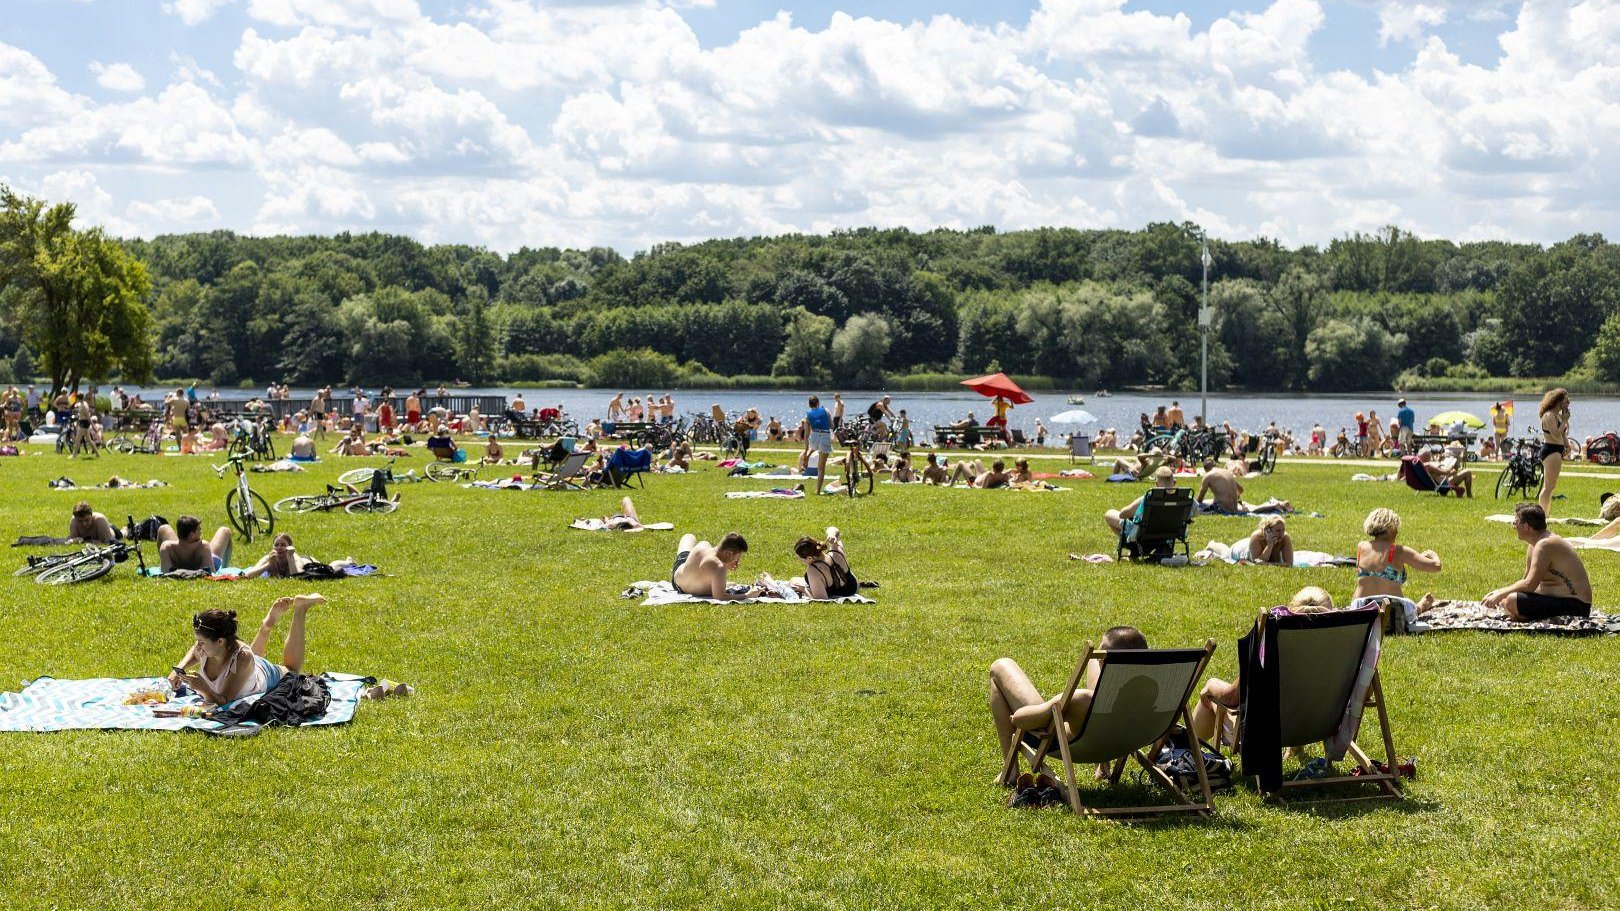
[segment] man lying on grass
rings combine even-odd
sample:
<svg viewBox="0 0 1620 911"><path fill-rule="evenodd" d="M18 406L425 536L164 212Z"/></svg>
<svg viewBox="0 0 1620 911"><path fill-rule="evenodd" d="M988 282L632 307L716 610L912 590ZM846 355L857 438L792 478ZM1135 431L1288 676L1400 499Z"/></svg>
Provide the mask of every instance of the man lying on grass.
<svg viewBox="0 0 1620 911"><path fill-rule="evenodd" d="M731 532L724 536L718 546L698 539L692 534L683 535L679 544L671 575L671 582L676 591L690 596L720 600L741 600L760 596L762 588L755 584L735 594L727 589L728 573L738 568L741 556L748 548L746 540L739 533Z"/></svg>
<svg viewBox="0 0 1620 911"><path fill-rule="evenodd" d="M1231 470L1217 466L1213 460L1205 460L1205 473L1196 496L1200 509L1211 509L1216 513L1230 514L1288 513L1292 506L1286 501L1273 500L1265 504L1253 505L1242 501L1243 487ZM1205 504L1206 493L1211 497L1211 503Z"/></svg>
<svg viewBox="0 0 1620 911"><path fill-rule="evenodd" d="M81 501L73 508L68 531L69 543L88 543L111 544L119 537L118 531L103 514L93 511L88 501Z"/></svg>
<svg viewBox="0 0 1620 911"><path fill-rule="evenodd" d="M193 615L194 643L169 676L169 682L177 688L182 684L191 687L210 704L223 705L246 696L268 692L288 672L301 673L304 665L306 615L309 607L327 602L319 593L277 598L272 604L251 646L238 640L236 612L212 609ZM284 644L281 664L271 663L265 656L269 638L280 618L290 610L293 616ZM195 664L195 673L188 672Z"/></svg>
<svg viewBox="0 0 1620 911"><path fill-rule="evenodd" d="M1513 526L1518 538L1529 546L1525 574L1519 581L1491 592L1481 600L1485 607L1503 609L1514 621L1533 621L1555 616L1589 616L1593 594L1587 571L1575 548L1559 536L1547 530L1546 514L1538 504L1522 503L1515 508Z"/></svg>

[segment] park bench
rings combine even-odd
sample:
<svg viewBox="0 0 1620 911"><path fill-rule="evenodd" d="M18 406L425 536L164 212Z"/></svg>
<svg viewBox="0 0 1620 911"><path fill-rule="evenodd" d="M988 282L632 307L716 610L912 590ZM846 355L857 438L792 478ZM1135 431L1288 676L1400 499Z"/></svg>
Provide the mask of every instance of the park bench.
<svg viewBox="0 0 1620 911"><path fill-rule="evenodd" d="M1002 428L979 425L960 430L950 425L934 425L933 434L936 445L944 447L958 446L963 447L971 447L987 440L999 442L1004 440Z"/></svg>

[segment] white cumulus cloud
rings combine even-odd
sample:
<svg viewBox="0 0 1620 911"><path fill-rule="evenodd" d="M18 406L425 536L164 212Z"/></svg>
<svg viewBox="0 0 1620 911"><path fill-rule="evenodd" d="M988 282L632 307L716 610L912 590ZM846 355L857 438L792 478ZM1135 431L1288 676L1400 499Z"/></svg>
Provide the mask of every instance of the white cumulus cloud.
<svg viewBox="0 0 1620 911"><path fill-rule="evenodd" d="M130 93L141 91L146 85L145 79L131 65L123 63L104 64L98 61L94 61L89 64L89 69L96 77L97 84L104 88L115 91Z"/></svg>

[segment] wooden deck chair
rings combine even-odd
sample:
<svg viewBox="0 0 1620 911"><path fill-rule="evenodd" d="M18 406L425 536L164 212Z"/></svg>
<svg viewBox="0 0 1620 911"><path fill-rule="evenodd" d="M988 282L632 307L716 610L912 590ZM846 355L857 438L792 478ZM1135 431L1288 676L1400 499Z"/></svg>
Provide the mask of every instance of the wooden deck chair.
<svg viewBox="0 0 1620 911"><path fill-rule="evenodd" d="M1216 645L1208 639L1202 649L1093 650L1089 642L1054 709L1046 729L1021 734L1004 757L1003 780L1016 780L1020 757L1027 761L1031 771L1038 774L1054 752L1062 757L1064 785L1072 811L1083 816L1140 817L1182 812L1206 815L1213 812L1212 795L1203 763L1197 761L1198 793L1191 794L1152 762L1178 723L1191 732L1188 704ZM1176 802L1162 805L1122 807L1088 807L1082 802L1075 765L1110 764L1109 784L1117 784L1128 759L1134 759L1156 783L1168 790ZM1099 665L1096 686L1084 718L1064 738L1066 709L1085 681L1088 664L1095 659Z"/></svg>
<svg viewBox="0 0 1620 911"><path fill-rule="evenodd" d="M537 475L536 482L538 487L549 490L582 490L586 487L583 482L587 479L586 464L593 453L587 452L574 452L567 456L554 473Z"/></svg>
<svg viewBox="0 0 1620 911"><path fill-rule="evenodd" d="M1117 546L1116 559L1123 557L1131 546L1135 545L1134 557L1138 559L1152 559L1174 555L1176 545L1180 544L1185 555L1190 559L1189 528L1196 510L1191 489L1179 487L1168 489L1154 487L1144 495L1139 518L1123 524Z"/></svg>
<svg viewBox="0 0 1620 911"><path fill-rule="evenodd" d="M1322 743L1335 735L1346 719L1370 635L1383 628L1382 606L1317 614L1273 616L1270 610L1262 611L1252 634L1255 647L1275 648L1275 653L1266 657L1267 662L1275 661L1277 710L1275 739L1278 751ZM1359 769L1359 774L1300 780L1282 779L1279 790L1261 793L1277 798L1294 789L1377 784L1379 793L1336 800L1402 799L1398 763L1379 674L1375 667L1360 697L1359 716L1364 725L1370 708L1379 725L1385 757L1384 770L1379 770L1361 746L1352 739L1345 754ZM1265 723L1262 719L1243 717L1234 728L1238 736L1226 740L1235 750L1243 750L1242 738L1260 736L1270 742L1270 731L1259 735L1253 725ZM1221 745L1230 712L1223 707L1217 711L1217 744ZM1250 690L1251 659L1242 669L1245 704ZM1255 775L1246 759L1243 775Z"/></svg>

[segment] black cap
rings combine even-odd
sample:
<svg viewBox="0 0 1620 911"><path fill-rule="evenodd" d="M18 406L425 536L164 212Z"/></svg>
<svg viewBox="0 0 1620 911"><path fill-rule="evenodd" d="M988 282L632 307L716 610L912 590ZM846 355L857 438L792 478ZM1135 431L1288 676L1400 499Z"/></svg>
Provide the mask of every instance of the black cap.
<svg viewBox="0 0 1620 911"><path fill-rule="evenodd" d="M1611 492L1605 492L1599 496L1600 507L1604 504L1611 498L1615 496L1615 494Z"/></svg>

